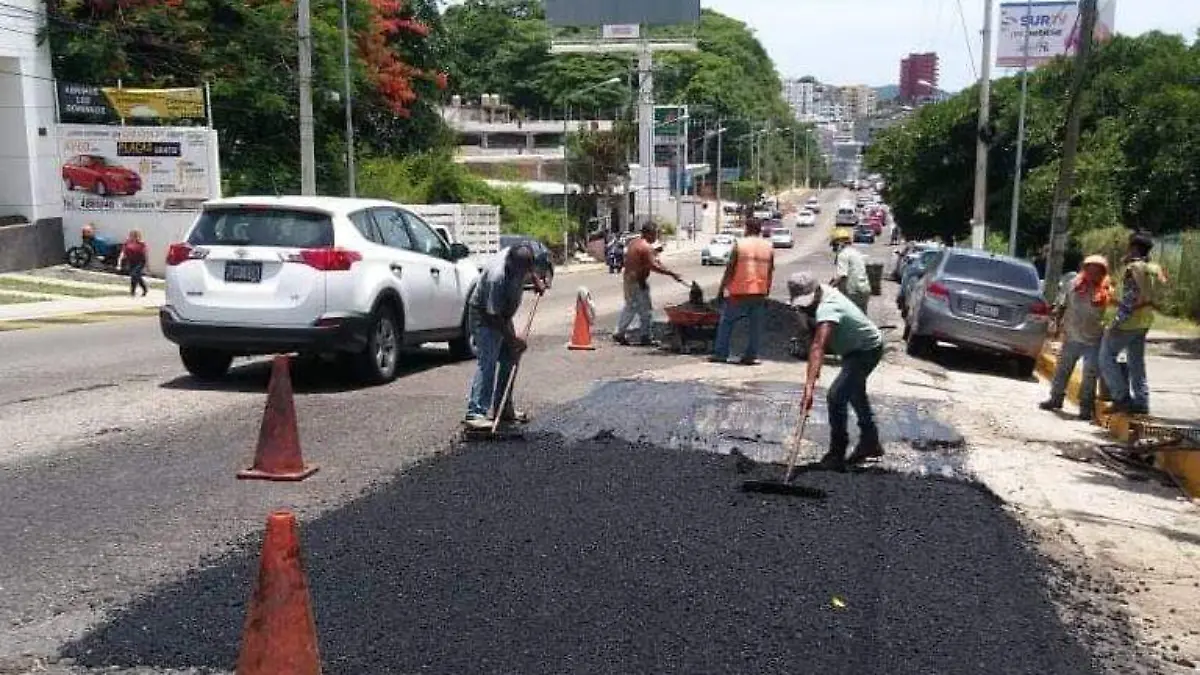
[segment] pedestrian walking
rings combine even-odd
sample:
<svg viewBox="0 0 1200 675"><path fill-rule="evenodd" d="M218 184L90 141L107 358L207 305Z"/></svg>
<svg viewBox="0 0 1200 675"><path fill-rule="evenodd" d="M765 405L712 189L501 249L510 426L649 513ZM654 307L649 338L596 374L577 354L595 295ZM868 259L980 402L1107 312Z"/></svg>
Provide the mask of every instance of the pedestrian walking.
<svg viewBox="0 0 1200 675"><path fill-rule="evenodd" d="M738 363L744 365L754 365L757 361L767 310L767 300L771 288L775 266L774 250L771 241L762 237L762 221L752 219L746 222L745 236L736 241L731 251L717 294L718 300L722 302L720 320L711 361L725 363L729 360L733 327L737 321L744 319L748 322L748 345Z"/></svg>
<svg viewBox="0 0 1200 675"><path fill-rule="evenodd" d="M501 415L501 422L510 423L528 421L528 416L516 410L511 395L503 411L498 410L504 390L516 361L527 348L525 341L516 333L513 320L520 306L526 279L532 277L535 293L544 294L545 287L541 279L533 272L535 257L530 246L522 244L502 250L487 264L469 300L468 319L476 344L477 366L470 388L464 425L473 429L490 429L492 425L490 417L493 413Z"/></svg>
<svg viewBox="0 0 1200 675"><path fill-rule="evenodd" d="M123 244L118 257L118 268L127 270L130 278L130 296L134 297L138 288L141 288L143 298L148 294L148 288L144 278L147 256L147 247L139 230L134 229L130 231L126 240Z"/></svg>
<svg viewBox="0 0 1200 675"><path fill-rule="evenodd" d="M1088 420L1093 419L1100 344L1104 331L1104 312L1111 303L1113 294L1107 260L1104 256L1092 255L1084 260L1081 271L1063 293L1057 312L1064 336L1061 351L1048 398L1038 406L1044 410L1062 410L1068 381L1078 361L1083 360L1082 381L1079 404L1079 419Z"/></svg>
<svg viewBox="0 0 1200 675"><path fill-rule="evenodd" d="M1157 305L1167 281L1164 270L1158 265L1149 261L1154 242L1148 233L1138 232L1130 236L1123 275L1122 291L1115 318L1102 337L1099 357L1100 369L1113 402L1112 411L1135 414L1149 414L1149 387L1146 374L1145 353L1146 337L1154 322ZM1122 351L1126 354L1128 372L1121 368L1117 360Z"/></svg>
<svg viewBox="0 0 1200 675"><path fill-rule="evenodd" d="M788 284L791 301L815 326L807 360L807 375L801 407L805 413L811 410L826 351L841 356L841 370L828 390L827 399L831 446L818 465L841 472L848 464L853 465L884 455L867 390L867 380L881 360L883 351L883 335L860 308L834 287L819 284L811 274L801 271L790 278ZM853 407L860 430L858 443L848 459L845 454L849 444L848 407Z"/></svg>
<svg viewBox="0 0 1200 675"><path fill-rule="evenodd" d="M863 313L867 315L871 291L870 281L867 271L867 258L861 251L852 245L850 235L840 232L834 239L832 246L835 253L835 275L832 285L855 304Z"/></svg>
<svg viewBox="0 0 1200 675"><path fill-rule="evenodd" d="M619 317L617 328L613 335L613 340L619 344L630 345L627 333L634 319L638 319L641 336L638 346L652 346L653 342L651 333L652 303L648 279L651 272L661 274L682 282L681 276L661 265L657 258L654 245L658 238L658 227L648 220L641 228L641 236L630 241L625 252L623 278L624 305Z"/></svg>

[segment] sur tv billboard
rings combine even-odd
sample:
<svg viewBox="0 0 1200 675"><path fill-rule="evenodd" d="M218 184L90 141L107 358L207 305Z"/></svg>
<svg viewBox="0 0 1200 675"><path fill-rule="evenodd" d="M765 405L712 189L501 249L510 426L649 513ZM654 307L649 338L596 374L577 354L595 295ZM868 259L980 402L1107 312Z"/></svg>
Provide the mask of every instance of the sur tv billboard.
<svg viewBox="0 0 1200 675"><path fill-rule="evenodd" d="M1078 2L1069 1L1010 2L1001 4L999 28L997 32L997 66L1018 68L1025 64L1029 67L1041 66L1057 57L1073 55L1079 43L1080 21ZM1105 40L1114 34L1116 0L1098 0L1099 14L1094 36L1098 40ZM1027 39L1028 43L1028 60L1024 59Z"/></svg>

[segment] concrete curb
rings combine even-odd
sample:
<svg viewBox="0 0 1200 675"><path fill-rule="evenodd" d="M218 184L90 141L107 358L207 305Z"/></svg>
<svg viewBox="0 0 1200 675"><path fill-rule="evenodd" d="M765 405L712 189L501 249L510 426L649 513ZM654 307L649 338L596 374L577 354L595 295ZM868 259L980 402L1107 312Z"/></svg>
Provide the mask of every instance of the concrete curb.
<svg viewBox="0 0 1200 675"><path fill-rule="evenodd" d="M1200 498L1200 451L1168 449L1155 451L1155 467L1172 475L1191 498ZM1097 404L1093 424L1106 430L1113 439L1121 443L1131 443L1141 436L1141 426L1154 424L1154 417L1119 413L1107 413ZM1057 367L1060 345L1048 342L1038 359L1037 369L1039 374L1048 381L1052 380ZM1077 404L1080 398L1081 382L1081 365L1077 365L1070 378L1066 390L1067 398Z"/></svg>
<svg viewBox="0 0 1200 675"><path fill-rule="evenodd" d="M63 326L93 324L132 318L140 318L157 316L159 307L136 308L111 310L100 310L89 312L66 314L61 314L35 318L21 319L0 320L0 333Z"/></svg>

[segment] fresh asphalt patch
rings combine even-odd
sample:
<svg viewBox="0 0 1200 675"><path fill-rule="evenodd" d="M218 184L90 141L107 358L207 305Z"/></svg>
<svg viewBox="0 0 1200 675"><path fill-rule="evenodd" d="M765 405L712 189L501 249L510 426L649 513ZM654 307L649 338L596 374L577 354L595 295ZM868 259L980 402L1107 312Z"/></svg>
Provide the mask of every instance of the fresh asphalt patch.
<svg viewBox="0 0 1200 675"><path fill-rule="evenodd" d="M963 482L926 480L894 473L806 474L803 481L829 491L826 501L742 494L732 459L717 454L633 443L609 435L574 441L552 434L532 434L526 441L475 445L421 463L374 492L305 524L301 534L326 674L417 673L940 673L1065 675L1101 672L1093 649L1061 623L1046 578L1049 572L1022 529L995 501ZM63 656L85 667L232 668L257 566L259 542L249 541L242 548L150 593L64 649Z"/></svg>

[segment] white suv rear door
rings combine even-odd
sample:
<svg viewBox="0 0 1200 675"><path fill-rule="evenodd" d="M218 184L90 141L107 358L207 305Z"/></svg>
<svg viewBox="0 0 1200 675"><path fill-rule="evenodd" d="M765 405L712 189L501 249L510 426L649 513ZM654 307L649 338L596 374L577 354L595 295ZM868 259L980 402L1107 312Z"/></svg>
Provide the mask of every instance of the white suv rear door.
<svg viewBox="0 0 1200 675"><path fill-rule="evenodd" d="M387 207L371 208L371 214L381 234L386 251L390 258L389 267L399 286L403 289L402 296L405 302L404 331L426 331L439 327L435 316L436 297L434 281L435 273L427 258L416 253L404 218L399 208Z"/></svg>
<svg viewBox="0 0 1200 675"><path fill-rule="evenodd" d="M432 276L434 306L429 308L435 323L434 327L439 329L452 328L460 325L462 321L464 304L462 300L465 290L458 266L451 262L449 248L444 240L423 219L408 211L401 211L407 223L414 252L425 258L430 267Z"/></svg>
<svg viewBox="0 0 1200 675"><path fill-rule="evenodd" d="M329 214L274 207L235 206L205 210L192 229L185 248L174 251L168 302L183 320L241 325L284 326L309 326L326 311L326 272L321 270L334 246L334 229Z"/></svg>

